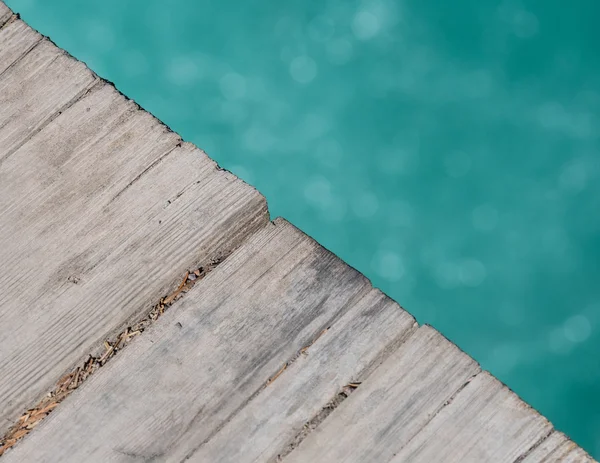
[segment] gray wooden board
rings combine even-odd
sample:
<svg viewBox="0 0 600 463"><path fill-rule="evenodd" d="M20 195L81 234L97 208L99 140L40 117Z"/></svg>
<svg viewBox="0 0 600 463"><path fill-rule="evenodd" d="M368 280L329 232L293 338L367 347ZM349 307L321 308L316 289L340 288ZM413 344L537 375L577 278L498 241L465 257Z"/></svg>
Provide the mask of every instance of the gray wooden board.
<svg viewBox="0 0 600 463"><path fill-rule="evenodd" d="M562 433L554 431L520 462L523 463L593 463L594 461L586 452L571 441Z"/></svg>
<svg viewBox="0 0 600 463"><path fill-rule="evenodd" d="M487 372L482 372L475 377L454 399L450 404L442 409L393 459L393 463L407 462L429 462L439 460L450 463L455 462L503 462L512 463L547 435L552 429L551 424L534 410L522 401L511 391Z"/></svg>
<svg viewBox="0 0 600 463"><path fill-rule="evenodd" d="M43 37L20 20L14 20L0 30L0 76L21 57L33 48Z"/></svg>
<svg viewBox="0 0 600 463"><path fill-rule="evenodd" d="M418 330L377 368L357 390L352 394L283 461L287 462L386 462L412 439L431 418L480 368L475 362L432 328L424 326ZM429 461L444 461L435 458Z"/></svg>
<svg viewBox="0 0 600 463"><path fill-rule="evenodd" d="M348 383L364 381L367 376L416 326L416 322L394 302L377 290L373 290L352 308L310 347L271 384L263 390L241 410L208 442L197 450L189 461L206 462L229 462L236 463L266 461L273 461L303 429L304 425L319 413Z"/></svg>
<svg viewBox="0 0 600 463"><path fill-rule="evenodd" d="M1 27L10 19L12 15L12 11L1 1L0 2L0 27Z"/></svg>
<svg viewBox="0 0 600 463"><path fill-rule="evenodd" d="M280 369L325 328L330 326L372 289L368 280L284 221L278 220L252 236L223 263L195 286L148 330L68 398L20 445L6 454L6 462L27 461L61 462L70 461L179 461L192 454L242 408Z"/></svg>
<svg viewBox="0 0 600 463"><path fill-rule="evenodd" d="M32 406L71 367L100 345L107 335L124 327L133 317L146 311L177 286L187 270L227 254L248 235L268 222L266 203L261 195L226 171L221 171L203 152L188 144L180 145L180 138L106 84L101 84L60 115L0 164L0 320L0 431L5 430L28 406Z"/></svg>
<svg viewBox="0 0 600 463"><path fill-rule="evenodd" d="M98 79L85 65L71 58L44 38L28 53L7 69L0 77L0 164L15 151L15 150L59 113L84 94Z"/></svg>

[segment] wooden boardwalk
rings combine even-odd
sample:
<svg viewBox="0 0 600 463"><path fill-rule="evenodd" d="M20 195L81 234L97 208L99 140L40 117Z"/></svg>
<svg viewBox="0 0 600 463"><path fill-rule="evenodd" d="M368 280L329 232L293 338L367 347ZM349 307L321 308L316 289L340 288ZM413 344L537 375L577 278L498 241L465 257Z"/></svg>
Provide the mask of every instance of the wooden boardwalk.
<svg viewBox="0 0 600 463"><path fill-rule="evenodd" d="M221 168L95 74L23 23L0 1L0 263L0 453L6 462L192 461L197 462L584 462L593 460L529 406L430 326L419 327L411 315L371 285L368 280L283 219L270 221L265 200L257 191Z"/></svg>

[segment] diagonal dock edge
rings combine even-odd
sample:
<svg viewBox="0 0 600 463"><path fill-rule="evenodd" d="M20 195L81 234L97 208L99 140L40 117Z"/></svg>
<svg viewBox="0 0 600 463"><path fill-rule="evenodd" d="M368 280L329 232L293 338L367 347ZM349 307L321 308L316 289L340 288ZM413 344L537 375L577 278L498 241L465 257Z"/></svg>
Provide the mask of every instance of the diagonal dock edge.
<svg viewBox="0 0 600 463"><path fill-rule="evenodd" d="M0 440L0 456L26 436L67 397L74 391L90 376L103 366L120 351L141 334L190 289L227 258L235 249L231 249L226 255L217 257L191 271L186 271L184 277L172 292L161 298L145 316L130 324L122 331L105 341L99 353L91 353L74 368L59 379L53 389L49 392L34 406L25 411L12 428ZM131 102L138 110L151 114L155 121L169 132L177 135L180 141L178 147L184 142L183 138L164 122L155 117L138 103L121 92L113 82L97 75L84 61L78 60L65 50L60 48L47 36L40 34L42 40L47 40L59 49L67 57L85 64L95 78L93 83L77 95L55 114L47 120L32 136L40 131L60 114L85 96L95 86L105 84L110 86L127 101ZM360 387L360 383L350 383L337 394L320 413L308 422L309 432L322 422L355 390ZM522 461L552 435L560 432L553 428L520 456L515 462ZM2 10L3 3L0 1L0 30L21 17L18 13L4 14ZM265 387L277 379L294 360L293 358L270 378ZM448 405L469 384L472 378L453 394L452 398L438 409L435 414ZM216 161L209 157L218 170L225 171L237 178L234 174L219 165ZM306 348L310 347L327 330L323 330ZM529 408L541 416L539 412L529 405L523 402ZM516 395L509 387L502 383L502 385ZM293 451L299 441L288 450ZM268 208L265 197L265 208L268 215ZM246 184L254 190L258 191L254 186ZM302 441L305 434L297 438ZM28 141L24 140L21 145ZM198 149L205 154L204 150Z"/></svg>

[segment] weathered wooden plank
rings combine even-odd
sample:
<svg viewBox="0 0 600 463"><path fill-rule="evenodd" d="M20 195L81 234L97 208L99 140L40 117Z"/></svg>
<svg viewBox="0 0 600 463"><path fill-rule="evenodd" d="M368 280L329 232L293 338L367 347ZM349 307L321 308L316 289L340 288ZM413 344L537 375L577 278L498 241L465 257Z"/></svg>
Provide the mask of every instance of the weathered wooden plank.
<svg viewBox="0 0 600 463"><path fill-rule="evenodd" d="M261 195L226 171L222 171L201 151L188 144L181 145L179 137L106 84L101 84L59 116L0 164L0 313L0 430L5 430L27 406L33 405L66 371L100 345L107 335L122 328L133 316L147 311L178 284L185 271L226 255L248 235L268 222L266 203Z"/></svg>
<svg viewBox="0 0 600 463"><path fill-rule="evenodd" d="M0 76L17 60L33 48L42 38L40 34L36 32L20 20L15 20L6 25L4 28L0 29Z"/></svg>
<svg viewBox="0 0 600 463"><path fill-rule="evenodd" d="M432 328L425 326L420 328L395 352L346 400L286 458L285 462L363 462L388 461L419 432L431 418L480 368L475 362ZM435 458L429 461L445 461Z"/></svg>
<svg viewBox="0 0 600 463"><path fill-rule="evenodd" d="M593 463L595 462L586 452L571 441L562 433L555 431L549 436L524 458L517 460L521 463Z"/></svg>
<svg viewBox="0 0 600 463"><path fill-rule="evenodd" d="M407 461L428 463L432 461L457 462L513 462L550 432L553 428L549 422L521 400L511 391L487 372L481 372L454 398L451 404L441 410L396 456L391 462L398 463Z"/></svg>
<svg viewBox="0 0 600 463"><path fill-rule="evenodd" d="M13 13L12 12L4 3L0 0L0 27L2 27L11 17Z"/></svg>
<svg viewBox="0 0 600 463"><path fill-rule="evenodd" d="M377 290L373 290L353 307L312 345L273 382L240 411L213 438L194 453L188 461L209 462L248 462L276 460L278 456L290 452L307 422L326 413L328 404L350 383L360 382L397 347L416 326L416 322L394 302Z"/></svg>
<svg viewBox="0 0 600 463"><path fill-rule="evenodd" d="M97 82L97 77L83 64L71 58L48 41L44 39L0 76L0 164L30 137L37 132L61 111L65 109Z"/></svg>
<svg viewBox="0 0 600 463"><path fill-rule="evenodd" d="M148 330L74 393L18 447L6 454L7 461L134 461L138 460L179 461L191 454L215 433L293 357L325 328L330 326L371 289L365 278L287 223L278 220L250 238L228 259L202 280Z"/></svg>

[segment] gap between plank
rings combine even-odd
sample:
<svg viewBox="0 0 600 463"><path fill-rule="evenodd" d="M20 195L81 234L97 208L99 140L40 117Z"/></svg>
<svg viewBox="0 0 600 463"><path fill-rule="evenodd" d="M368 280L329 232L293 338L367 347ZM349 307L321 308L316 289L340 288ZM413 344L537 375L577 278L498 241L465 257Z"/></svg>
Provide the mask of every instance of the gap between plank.
<svg viewBox="0 0 600 463"><path fill-rule="evenodd" d="M274 460L272 460L268 463L279 463L300 445L302 441L320 425L349 395L352 392L357 389L361 382L355 382L346 386L314 417L306 423L301 431L287 444ZM427 421L398 451L400 451L446 407L452 403L460 392L466 388L481 371L480 370L465 381L431 416ZM418 323L415 322L415 326L404 336L399 344L393 349L390 348L385 350L384 360L394 351L398 349L410 339L418 329ZM366 380L368 380L369 373L367 373ZM277 376L283 372L284 367ZM339 396L344 394L344 398Z"/></svg>
<svg viewBox="0 0 600 463"><path fill-rule="evenodd" d="M176 301L192 288L199 281L226 259L225 257L211 259L207 264L185 273L185 277L174 291L163 297L159 301L144 318L131 325L110 340L104 340L104 352L100 355L88 355L87 359L71 371L60 378L53 389L38 402L36 406L27 410L0 440L0 456L27 435L67 397L95 372L104 365L135 338L142 333L150 326Z"/></svg>
<svg viewBox="0 0 600 463"><path fill-rule="evenodd" d="M547 434L543 436L537 441L527 450L515 460L514 461L513 463L519 463L521 462L538 447L554 433L555 433L555 429L553 427Z"/></svg>
<svg viewBox="0 0 600 463"><path fill-rule="evenodd" d="M270 460L269 463L280 463L291 453L313 432L324 422L327 417L361 385L363 381L356 381L349 383L340 390L318 413L305 423L301 431L285 445L280 453L274 458ZM415 333L419 327L418 322L415 320L412 327L405 331L400 337L393 341L381 351L381 355L369 366L362 373L366 380L392 353L401 348ZM310 344L314 344L320 336Z"/></svg>
<svg viewBox="0 0 600 463"><path fill-rule="evenodd" d="M13 13L9 18L4 24L0 24L0 31L11 23L18 19L20 19L20 15L17 13Z"/></svg>
<svg viewBox="0 0 600 463"><path fill-rule="evenodd" d="M181 147L183 142L179 141L176 145L166 152L159 157L155 160L124 187L112 197L108 204L110 204L120 197L124 193L138 181L148 172L157 166L168 156L177 148Z"/></svg>
<svg viewBox="0 0 600 463"><path fill-rule="evenodd" d="M238 407L198 445L189 451L182 461L186 461L190 459L197 450L208 442L228 424L238 412L248 405L253 400L266 388L271 384L301 355L306 353L309 347L313 345L317 340L324 336L337 320L342 317L347 310L363 298L372 288L367 286L353 297L344 308L333 315L324 326L326 327L320 329L315 336L313 336L312 341L300 349L281 367L269 377L265 383L256 390ZM194 421L188 425L188 429L192 426ZM274 221L270 222L277 225Z"/></svg>
<svg viewBox="0 0 600 463"><path fill-rule="evenodd" d="M283 449L275 458L270 460L269 463L280 463L301 444L304 439L305 439L324 422L328 416L357 389L361 384L361 382L351 382L342 388L340 392L335 395L315 416L305 423L302 429L289 443L285 445Z"/></svg>
<svg viewBox="0 0 600 463"><path fill-rule="evenodd" d="M17 64L34 50L37 45L44 39L40 36L38 40L29 48L22 54L12 63L5 69L1 72L0 73L0 78Z"/></svg>
<svg viewBox="0 0 600 463"><path fill-rule="evenodd" d="M27 49L14 61L7 67L4 71L0 72L0 78L10 69L14 66L26 56L43 40L43 36L38 33L38 37L36 41ZM4 25L0 26L0 32L6 27L16 21L20 19L19 14L13 14L9 19ZM28 28L29 26L27 23L26 25Z"/></svg>
<svg viewBox="0 0 600 463"><path fill-rule="evenodd" d="M480 369L478 372L470 377L443 403L427 420L397 451L394 455L398 453L408 445L423 429L427 427L432 420L445 408L453 402L460 392L464 390L482 371Z"/></svg>
<svg viewBox="0 0 600 463"><path fill-rule="evenodd" d="M32 28L37 33L40 35L40 39L36 43L9 66L4 72L0 74L0 77L17 63L30 53L44 40L46 40L61 52L55 59L64 56L76 62L83 64L87 70L91 73L94 79L88 86L76 95L56 112L40 124L40 126L31 133L2 158L0 158L0 165L9 157L40 132L56 118L86 96L96 88L104 84L112 86L114 90L126 100L132 102L135 108L139 110L144 111L151 115L159 125L165 128L168 133L175 133L169 126L162 121L156 118L151 112L146 110L134 100L121 92L113 82L97 75L85 62L78 59L73 56L65 50L57 46L50 37L46 36L37 30ZM0 30L8 24L20 18L20 15L16 12L4 25L0 26ZM184 142L178 134L179 139L179 143ZM217 169L222 169L218 165Z"/></svg>
<svg viewBox="0 0 600 463"><path fill-rule="evenodd" d="M28 142L45 128L60 115L86 96L96 88L103 84L103 80L99 78L94 73L94 80L77 94L57 111L49 116L46 120L42 121L40 125L36 128L7 153L4 157L0 158L0 167L4 161L5 161L24 145ZM58 55L55 59L56 60L62 55Z"/></svg>

